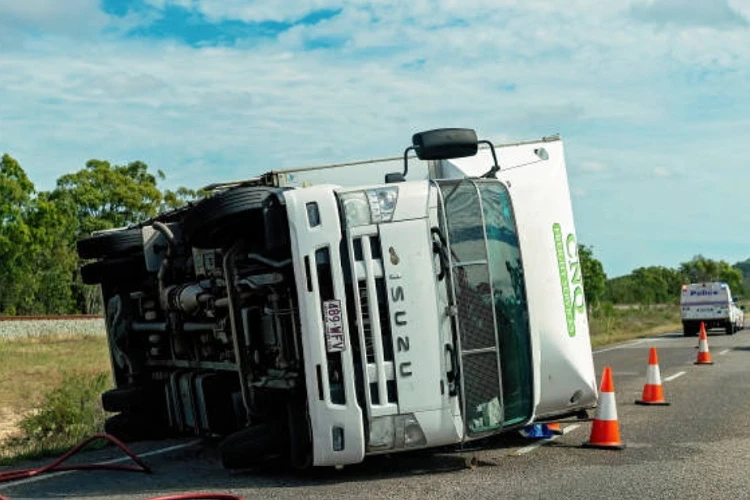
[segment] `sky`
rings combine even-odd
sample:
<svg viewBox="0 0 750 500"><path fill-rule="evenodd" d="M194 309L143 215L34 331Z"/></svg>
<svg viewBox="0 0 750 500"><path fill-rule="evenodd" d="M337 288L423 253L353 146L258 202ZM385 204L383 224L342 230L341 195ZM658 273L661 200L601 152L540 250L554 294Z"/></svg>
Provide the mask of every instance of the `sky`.
<svg viewBox="0 0 750 500"><path fill-rule="evenodd" d="M415 131L443 127L475 128L479 136L503 143L557 134L563 138L579 242L591 246L610 277L626 274L637 267L655 265L674 267L698 254L733 263L750 257L750 202L745 145L750 129L750 0L441 0L0 0L0 152L16 157L40 192L53 189L58 176L78 171L93 157L119 164L140 160L167 174L161 188L197 188L213 182L246 178L274 169L399 155Z"/></svg>

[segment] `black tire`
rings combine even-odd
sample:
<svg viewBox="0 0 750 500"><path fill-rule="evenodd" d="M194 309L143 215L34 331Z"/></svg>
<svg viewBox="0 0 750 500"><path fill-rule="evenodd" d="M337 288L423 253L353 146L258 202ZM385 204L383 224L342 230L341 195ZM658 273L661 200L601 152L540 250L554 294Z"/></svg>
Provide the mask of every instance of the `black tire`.
<svg viewBox="0 0 750 500"><path fill-rule="evenodd" d="M227 437L220 445L220 449L222 465L227 469L236 469L245 468L260 464L273 458L277 458L286 454L288 445L286 437L279 427L266 423L260 423L236 432Z"/></svg>
<svg viewBox="0 0 750 500"><path fill-rule="evenodd" d="M729 322L729 323L726 324L725 329L725 333L728 335L733 335L736 331L734 323Z"/></svg>
<svg viewBox="0 0 750 500"><path fill-rule="evenodd" d="M149 415L138 413L123 412L106 419L104 426L105 432L114 436L124 442L128 442L159 439L169 437L166 427L161 420L157 418L153 418Z"/></svg>
<svg viewBox="0 0 750 500"><path fill-rule="evenodd" d="M128 412L132 413L144 410L144 404L145 398L142 389L134 387L124 387L109 390L103 393L101 397L103 409L109 412Z"/></svg>
<svg viewBox="0 0 750 500"><path fill-rule="evenodd" d="M309 420L309 414L305 399L297 399L296 401L292 401L287 408L289 425L289 463L291 467L299 471L309 470L312 466L313 461L311 432Z"/></svg>
<svg viewBox="0 0 750 500"><path fill-rule="evenodd" d="M253 236L258 239L263 238L267 240L277 238L274 234L279 232L277 227L269 227L282 211L278 188L260 187L241 187L228 190L202 200L186 215L183 224L183 233L193 247L206 249L211 248L227 248L242 235Z"/></svg>
<svg viewBox="0 0 750 500"><path fill-rule="evenodd" d="M690 336L695 336L697 332L697 329L696 329L694 324L689 322L684 322L682 323L683 327L683 336L687 337Z"/></svg>
<svg viewBox="0 0 750 500"><path fill-rule="evenodd" d="M119 255L129 253L142 253L143 249L143 241L140 229L128 229L124 230L100 234L77 241L77 251L80 258L85 259L91 259L114 255Z"/></svg>
<svg viewBox="0 0 750 500"><path fill-rule="evenodd" d="M135 283L140 281L146 274L145 264L143 255L133 257L124 257L93 262L82 266L80 272L83 283L91 285L99 284L104 282L129 283Z"/></svg>

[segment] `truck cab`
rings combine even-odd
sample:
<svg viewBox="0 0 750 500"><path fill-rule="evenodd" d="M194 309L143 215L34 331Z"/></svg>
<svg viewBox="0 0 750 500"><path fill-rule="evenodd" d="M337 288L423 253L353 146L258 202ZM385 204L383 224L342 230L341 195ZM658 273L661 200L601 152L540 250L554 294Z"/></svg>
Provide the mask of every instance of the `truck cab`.
<svg viewBox="0 0 750 500"><path fill-rule="evenodd" d="M116 387L102 396L105 409L120 413L108 421L108 431L125 436L140 429L138 422L148 421L155 434L185 433L221 437L224 465L236 468L281 455L297 466L338 466L360 462L368 455L456 444L519 428L533 422L578 413L594 406L597 396L574 227L561 141L556 137L501 147L502 168L494 144L479 140L471 129L439 129L416 134L402 157L271 172L252 179L207 186L211 194L200 201L130 228L95 234L79 243L79 255L94 260L81 269L85 281L102 286Z"/></svg>

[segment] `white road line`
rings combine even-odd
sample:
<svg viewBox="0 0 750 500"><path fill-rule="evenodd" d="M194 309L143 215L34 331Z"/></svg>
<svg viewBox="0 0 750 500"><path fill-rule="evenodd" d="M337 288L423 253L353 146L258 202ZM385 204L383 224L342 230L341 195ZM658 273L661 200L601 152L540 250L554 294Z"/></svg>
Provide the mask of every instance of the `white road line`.
<svg viewBox="0 0 750 500"><path fill-rule="evenodd" d="M541 440L533 444L517 450L509 455L514 456L519 456L533 451L544 444L548 442L554 441L560 437L558 434L549 438ZM563 435L571 432L580 427L577 423L563 428Z"/></svg>
<svg viewBox="0 0 750 500"><path fill-rule="evenodd" d="M686 372L682 371L670 376L663 379L664 382L669 382L674 380L680 377L681 376L686 374Z"/></svg>
<svg viewBox="0 0 750 500"><path fill-rule="evenodd" d="M649 339L639 339L634 341L606 348L596 350L592 354L597 354L614 350L623 348L627 348L644 342Z"/></svg>
<svg viewBox="0 0 750 500"><path fill-rule="evenodd" d="M61 471L57 472L48 473L29 478L10 482L1 486L7 488L49 479L73 473L79 471ZM195 440L190 442L148 452L136 455L140 458L143 458L166 453L180 449L192 446L201 442L201 440ZM101 462L97 462L100 464L112 464L122 462L133 461L129 456L119 458Z"/></svg>
<svg viewBox="0 0 750 500"><path fill-rule="evenodd" d="M718 353L718 355L724 355L728 353L731 349L726 349Z"/></svg>

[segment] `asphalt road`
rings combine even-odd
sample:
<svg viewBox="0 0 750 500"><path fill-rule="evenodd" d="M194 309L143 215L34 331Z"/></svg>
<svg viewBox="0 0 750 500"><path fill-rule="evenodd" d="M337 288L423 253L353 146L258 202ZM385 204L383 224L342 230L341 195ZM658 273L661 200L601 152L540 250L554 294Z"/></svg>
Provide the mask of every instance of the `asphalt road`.
<svg viewBox="0 0 750 500"><path fill-rule="evenodd" d="M133 447L137 453L155 453L145 457L155 472L150 475L122 472L78 472L48 476L0 486L0 494L12 499L51 498L142 499L172 493L193 491L235 493L247 499L385 498L558 499L731 499L750 498L750 473L746 472L750 461L750 329L731 336L709 332L709 346L714 365L695 365L698 339L672 334L608 347L595 352L598 381L605 365L613 369L621 436L627 447L624 451L584 449L580 445L589 439L591 423L566 424L566 434L552 441L536 442L522 439L515 434L500 437L484 449L461 452L421 453L368 459L365 463L340 470L315 471L302 476L271 469L229 473L220 466L215 445L193 441L140 443ZM657 346L666 400L672 405L663 407L644 407L633 404L642 394L650 346ZM110 459L117 456L111 449L87 453L84 460ZM466 457L476 456L479 465L473 469L466 468Z"/></svg>

